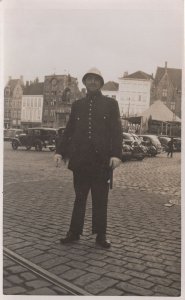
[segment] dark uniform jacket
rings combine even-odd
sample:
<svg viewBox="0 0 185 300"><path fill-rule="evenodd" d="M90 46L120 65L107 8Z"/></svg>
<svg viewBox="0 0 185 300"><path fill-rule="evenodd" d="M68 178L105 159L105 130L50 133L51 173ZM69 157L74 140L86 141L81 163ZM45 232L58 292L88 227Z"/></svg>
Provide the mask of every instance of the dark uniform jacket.
<svg viewBox="0 0 185 300"><path fill-rule="evenodd" d="M121 159L122 153L122 131L119 110L117 100L103 96L100 91L93 96L88 95L84 98L75 101L72 105L70 117L60 144L59 142L56 151L57 154L61 154L63 158L69 158L69 169L74 170L84 167L89 160L94 160L103 166L107 167L109 164L110 157L116 157Z"/></svg>

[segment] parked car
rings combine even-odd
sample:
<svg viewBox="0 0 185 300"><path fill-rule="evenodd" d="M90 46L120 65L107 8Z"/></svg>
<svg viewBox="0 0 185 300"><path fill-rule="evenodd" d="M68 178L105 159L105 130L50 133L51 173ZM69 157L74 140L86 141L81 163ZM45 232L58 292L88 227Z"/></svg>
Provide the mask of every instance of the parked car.
<svg viewBox="0 0 185 300"><path fill-rule="evenodd" d="M20 147L24 147L28 150L29 150L33 147L34 147L36 151L42 151L43 148L47 148L51 150L52 152L55 147L55 146L56 129L52 128L45 128L39 127L41 128L31 128L27 129L24 133L20 134L19 136L12 139L12 146L13 150L17 150L19 146Z"/></svg>
<svg viewBox="0 0 185 300"><path fill-rule="evenodd" d="M181 152L181 138L173 138L174 144L174 151Z"/></svg>
<svg viewBox="0 0 185 300"><path fill-rule="evenodd" d="M158 136L158 138L164 151L167 151L168 149L168 142L172 139L168 136Z"/></svg>
<svg viewBox="0 0 185 300"><path fill-rule="evenodd" d="M143 139L143 143L147 148L147 155L152 156L156 156L156 155L161 153L163 149L162 148L161 144L157 136L155 135L138 135Z"/></svg>
<svg viewBox="0 0 185 300"><path fill-rule="evenodd" d="M139 160L143 160L145 156L145 153L142 145L136 137L132 136L132 134L128 133L123 133L123 137L122 152L122 161L124 161L134 159Z"/></svg>
<svg viewBox="0 0 185 300"><path fill-rule="evenodd" d="M168 143L171 139L171 137L167 136L158 136L159 139L164 150L165 151L169 150L168 149ZM181 152L181 138L177 137L173 137L173 150L179 152Z"/></svg>
<svg viewBox="0 0 185 300"><path fill-rule="evenodd" d="M17 129L11 128L13 129L4 129L4 141L11 141L13 138L18 137L22 132L23 134L23 130L21 129Z"/></svg>

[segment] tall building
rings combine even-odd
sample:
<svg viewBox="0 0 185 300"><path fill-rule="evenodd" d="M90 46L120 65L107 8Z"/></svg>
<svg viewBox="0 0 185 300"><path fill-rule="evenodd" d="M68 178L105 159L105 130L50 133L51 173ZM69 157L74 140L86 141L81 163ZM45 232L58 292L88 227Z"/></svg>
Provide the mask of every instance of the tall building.
<svg viewBox="0 0 185 300"><path fill-rule="evenodd" d="M36 80L36 81L29 83L27 80L23 93L22 99L21 120L21 127L23 128L27 128L41 126L42 124L43 104L43 90L44 84L42 81L41 83Z"/></svg>
<svg viewBox="0 0 185 300"><path fill-rule="evenodd" d="M126 71L123 77L119 78L119 95L118 100L120 111L121 117L135 116L139 114L148 108L150 104L150 92L152 84L153 79L152 75L150 75L141 71L136 72L129 75Z"/></svg>
<svg viewBox="0 0 185 300"><path fill-rule="evenodd" d="M182 81L182 70L180 69L172 68L168 68L167 63L166 61L164 67L157 67L157 69L154 81L153 90L153 94L151 98L151 104L155 102L153 101L160 100L170 109L170 110L174 112L174 114L180 117L181 117L181 103Z"/></svg>
<svg viewBox="0 0 185 300"><path fill-rule="evenodd" d="M48 127L54 127L56 128L61 127L65 127L68 120L71 109L72 103L81 96L78 86L78 83L76 78L69 75L58 75L52 74L54 75L45 76L43 93L44 97L43 108L43 126Z"/></svg>
<svg viewBox="0 0 185 300"><path fill-rule="evenodd" d="M23 78L21 75L20 79L13 79L10 77L4 89L4 128L20 128L21 126L21 113L22 97L24 85Z"/></svg>

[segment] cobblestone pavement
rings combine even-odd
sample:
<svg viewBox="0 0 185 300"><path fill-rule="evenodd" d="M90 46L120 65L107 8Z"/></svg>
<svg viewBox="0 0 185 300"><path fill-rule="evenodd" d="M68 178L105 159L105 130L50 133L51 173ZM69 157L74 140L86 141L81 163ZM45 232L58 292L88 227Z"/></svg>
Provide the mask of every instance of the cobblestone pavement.
<svg viewBox="0 0 185 300"><path fill-rule="evenodd" d="M13 261L9 258L5 256L4 255L3 262L4 269L3 274L3 280L4 294L7 295L66 295L66 291L51 283L39 276Z"/></svg>
<svg viewBox="0 0 185 300"><path fill-rule="evenodd" d="M52 158L54 153L46 151L40 152L20 150L16 151L11 150L10 144L5 142L4 164L4 246L48 271L68 281L93 295L166 296L180 296L180 288L181 276L180 272L181 256L180 199L180 177L181 157L180 153L175 153L173 159L169 158L162 154L154 158L147 158L142 161L132 161L123 163L114 173L114 187L110 192L108 214L108 227L107 234L113 244L108 251L95 246L95 236L91 234L91 202L89 197L87 205L84 233L80 240L70 245L61 245L59 241L60 237L65 235L69 225L74 199L74 194L72 186L72 174L63 164L60 168L56 168ZM5 278L4 293L7 289L8 284L10 288L16 286L6 276L19 276L19 266L14 268L14 274L6 273L10 271L5 263ZM23 294L30 292L29 279L25 279L27 288ZM18 281L16 287L23 287ZM164 205L171 203L171 207ZM48 289L53 290L49 285Z"/></svg>

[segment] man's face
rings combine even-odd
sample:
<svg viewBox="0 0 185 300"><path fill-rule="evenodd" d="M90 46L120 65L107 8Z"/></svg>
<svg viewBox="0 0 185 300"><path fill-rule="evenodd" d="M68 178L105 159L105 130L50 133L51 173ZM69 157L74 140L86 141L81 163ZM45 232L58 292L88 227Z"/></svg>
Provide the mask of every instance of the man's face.
<svg viewBox="0 0 185 300"><path fill-rule="evenodd" d="M92 92L94 92L100 90L100 89L102 85L101 79L97 76L93 74L89 74L86 78L85 81L85 85L87 89L87 91Z"/></svg>

